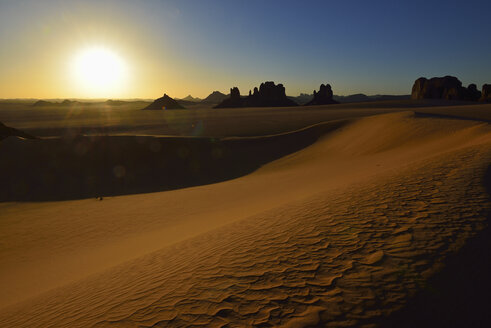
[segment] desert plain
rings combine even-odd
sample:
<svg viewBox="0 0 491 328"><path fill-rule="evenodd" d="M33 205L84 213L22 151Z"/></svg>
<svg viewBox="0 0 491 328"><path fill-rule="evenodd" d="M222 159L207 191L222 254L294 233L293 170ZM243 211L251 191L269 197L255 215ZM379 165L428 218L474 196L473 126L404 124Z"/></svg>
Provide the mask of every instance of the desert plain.
<svg viewBox="0 0 491 328"><path fill-rule="evenodd" d="M36 141L10 137L0 143L0 327L304 327L485 326L489 321L489 235L491 135L491 104L428 100L399 100L323 106L279 108L241 108L141 111L144 102L131 102L114 106L101 104L36 108L26 102L3 102L0 106L0 120L7 125L39 137Z"/></svg>

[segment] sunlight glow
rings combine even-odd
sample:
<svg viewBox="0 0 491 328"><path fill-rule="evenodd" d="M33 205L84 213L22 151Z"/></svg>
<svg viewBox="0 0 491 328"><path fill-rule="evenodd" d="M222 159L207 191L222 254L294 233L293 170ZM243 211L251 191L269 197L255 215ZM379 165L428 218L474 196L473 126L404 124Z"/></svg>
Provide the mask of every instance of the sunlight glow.
<svg viewBox="0 0 491 328"><path fill-rule="evenodd" d="M103 47L91 47L80 51L74 58L72 65L72 71L73 77L78 89L87 96L92 97L109 97L121 92L127 78L127 69L123 60L115 52Z"/></svg>

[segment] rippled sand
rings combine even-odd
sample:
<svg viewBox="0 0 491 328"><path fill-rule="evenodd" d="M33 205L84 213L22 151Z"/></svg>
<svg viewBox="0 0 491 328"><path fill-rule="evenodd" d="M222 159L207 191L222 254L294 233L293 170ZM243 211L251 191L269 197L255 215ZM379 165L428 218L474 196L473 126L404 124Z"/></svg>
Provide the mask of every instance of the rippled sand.
<svg viewBox="0 0 491 328"><path fill-rule="evenodd" d="M2 205L0 237L2 241L0 277L4 294L1 300L0 327L178 327L271 326L304 327L321 324L330 327L373 325L376 320L402 307L440 267L445 257L454 252L485 226L490 202L482 181L491 159L491 130L487 123L426 117L421 119L409 112L361 118L326 134L311 146L270 163L249 175L221 183L172 191L114 197L100 202L93 199L46 203L8 203Z"/></svg>

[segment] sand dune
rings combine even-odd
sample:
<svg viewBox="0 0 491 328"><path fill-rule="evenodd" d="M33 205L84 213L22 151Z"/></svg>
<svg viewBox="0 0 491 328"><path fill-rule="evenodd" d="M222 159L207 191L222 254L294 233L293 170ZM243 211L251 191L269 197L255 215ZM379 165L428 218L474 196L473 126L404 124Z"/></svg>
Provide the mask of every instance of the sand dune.
<svg viewBox="0 0 491 328"><path fill-rule="evenodd" d="M0 314L0 325L22 327L144 327L191 326L222 327L227 325L304 327L321 324L334 327L373 324L378 318L400 308L440 266L445 257L458 249L485 225L486 210L491 206L482 181L491 159L491 131L487 123L415 116L411 111L357 119L332 131L332 125L318 126L298 132L302 135L317 131L304 146L318 140L306 149L289 148L280 156L296 151L263 166L251 174L219 183L163 192L112 197L99 202L93 199L40 203L0 203L0 236L3 246L0 250L2 291ZM255 168L276 157L271 156L254 162Z"/></svg>
<svg viewBox="0 0 491 328"><path fill-rule="evenodd" d="M313 143L322 135L347 123L349 120L338 120L301 129L297 131L269 136L240 138L168 137L138 136L77 136L72 138L60 137L47 138L30 142L12 138L3 142L0 148L0 157L9 158L0 162L0 179L5 187L0 190L0 201L39 201L76 199L169 190L224 181L250 173L264 164L299 150Z"/></svg>

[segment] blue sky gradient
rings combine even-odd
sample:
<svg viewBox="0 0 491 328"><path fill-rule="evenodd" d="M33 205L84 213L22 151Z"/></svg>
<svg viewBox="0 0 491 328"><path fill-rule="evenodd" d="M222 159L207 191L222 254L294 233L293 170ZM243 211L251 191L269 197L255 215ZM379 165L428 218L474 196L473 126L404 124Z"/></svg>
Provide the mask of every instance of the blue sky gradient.
<svg viewBox="0 0 491 328"><path fill-rule="evenodd" d="M408 94L415 78L449 75L457 76L464 84L475 83L480 87L484 83L491 83L491 42L489 38L491 27L491 1L443 1L439 0L419 1L225 1L167 1L163 0L127 1L0 1L0 71L15 71L22 75L21 67L27 67L34 61L40 66L52 67L53 63L38 57L49 56L44 53L68 52L66 44L89 42L93 39L117 45L132 61L135 88L119 97L153 97L162 90L171 90L177 98L189 94L202 97L214 90L225 92L232 86L238 86L243 94L263 81L273 80L286 86L288 94L295 95L315 89L322 83L331 83L335 94L345 95L361 92L368 94ZM12 83L27 83L21 78L7 80L0 77L0 86L13 96L28 96L19 94ZM45 97L55 96L59 81L52 81L53 88ZM76 96L76 90L68 90L73 93L65 96ZM0 94L4 98L10 94Z"/></svg>

